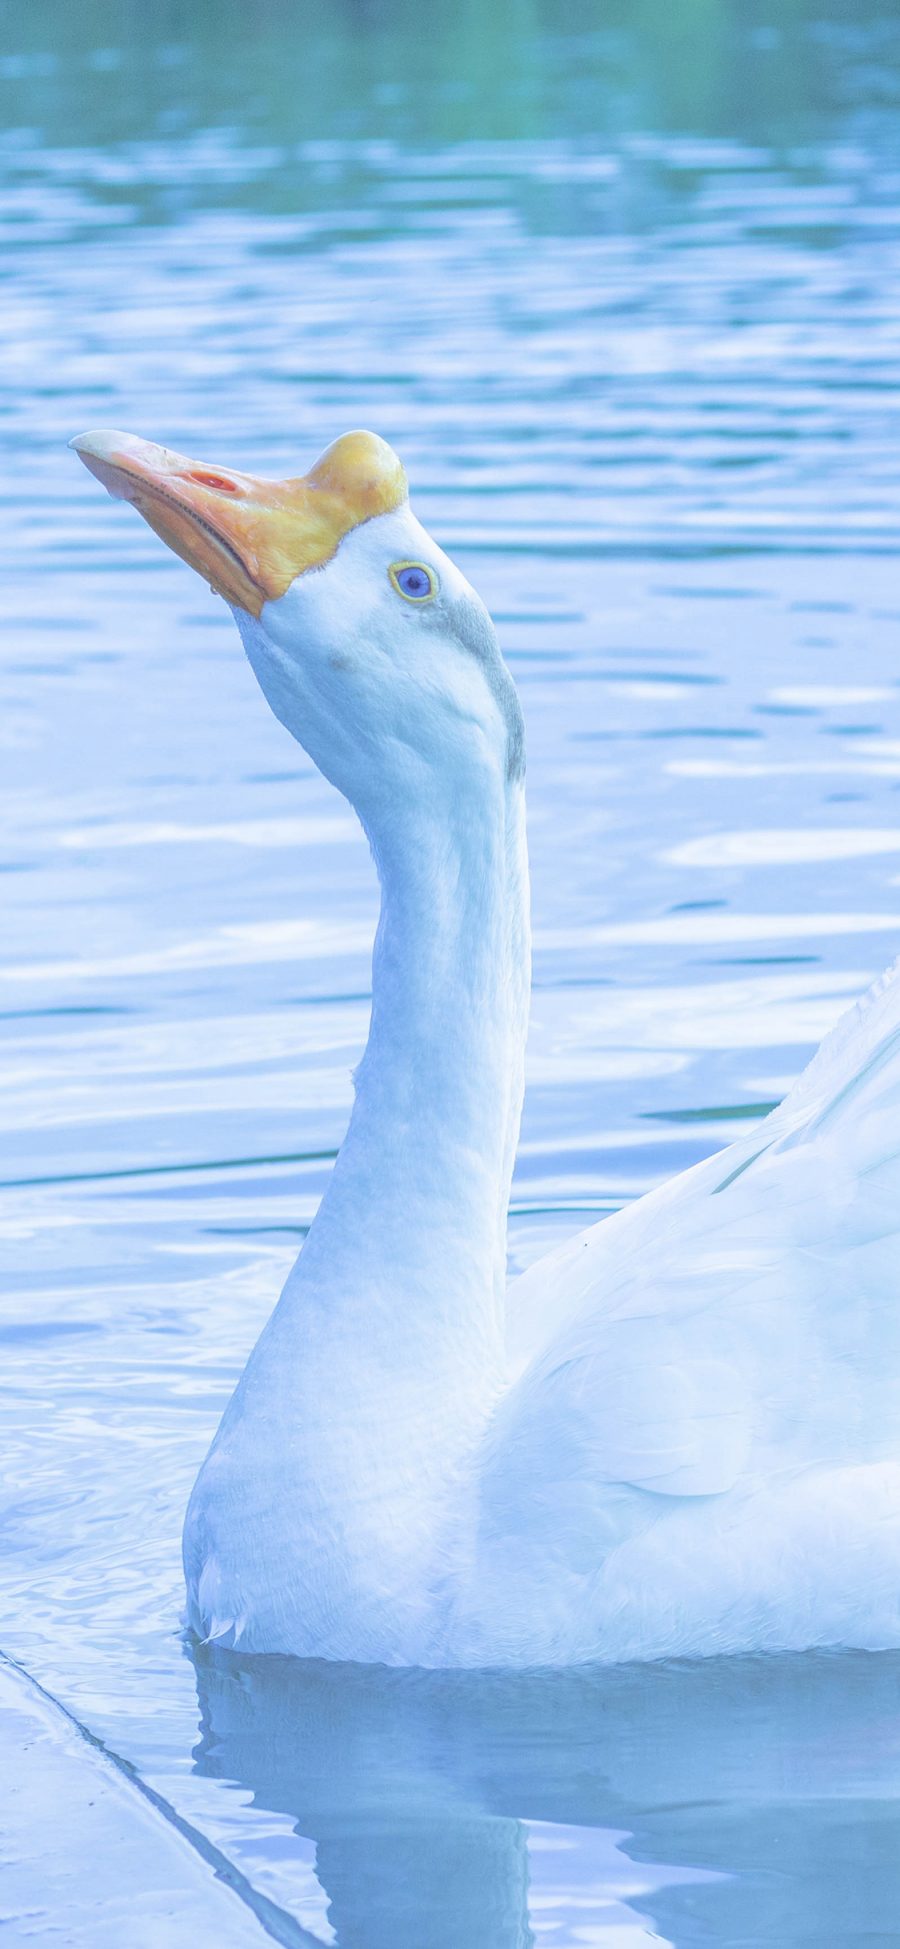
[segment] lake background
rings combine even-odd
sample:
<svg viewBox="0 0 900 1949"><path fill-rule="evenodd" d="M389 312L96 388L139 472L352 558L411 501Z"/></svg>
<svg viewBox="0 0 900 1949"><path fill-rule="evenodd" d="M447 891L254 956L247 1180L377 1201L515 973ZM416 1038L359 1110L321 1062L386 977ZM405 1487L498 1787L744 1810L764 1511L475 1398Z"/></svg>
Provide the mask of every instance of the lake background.
<svg viewBox="0 0 900 1949"><path fill-rule="evenodd" d="M526 711L536 954L529 1084L510 1235L513 1266L719 1146L781 1096L837 1013L900 950L900 585L896 557L900 443L900 6L784 0L497 1L430 10L407 3L134 4L0 6L2 655L0 681L3 1376L6 1445L0 1643L160 1794L242 1885L248 1937L364 1949L512 1949L533 1939L557 1949L900 1941L898 1669L891 1658L579 1682L459 1683L193 1666L179 1639L181 1511L217 1418L314 1211L343 1130L366 1026L376 886L354 819L262 704L225 607L82 470L65 441L90 426L123 426L202 458L273 474L300 473L338 432L370 425L401 451L418 512L490 604Z"/></svg>

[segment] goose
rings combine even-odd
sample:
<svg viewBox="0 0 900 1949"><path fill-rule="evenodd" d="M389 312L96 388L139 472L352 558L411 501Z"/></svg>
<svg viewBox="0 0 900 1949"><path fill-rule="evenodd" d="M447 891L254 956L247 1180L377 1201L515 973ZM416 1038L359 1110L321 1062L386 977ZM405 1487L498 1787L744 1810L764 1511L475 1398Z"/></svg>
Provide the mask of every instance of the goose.
<svg viewBox="0 0 900 1949"><path fill-rule="evenodd" d="M838 1024L781 1105L736 1143L552 1251L506 1288L506 1213L521 1110L530 977L522 712L486 607L411 511L404 468L388 444L367 431L340 437L304 476L276 482L201 463L134 436L99 429L73 441L82 461L230 603L252 669L273 711L359 815L382 887L368 1037L346 1136L311 1231L222 1419L191 1496L183 1535L188 1627L200 1640L230 1650L395 1666L532 1668L831 1647L892 1648L900 1644L900 980L892 969Z"/></svg>

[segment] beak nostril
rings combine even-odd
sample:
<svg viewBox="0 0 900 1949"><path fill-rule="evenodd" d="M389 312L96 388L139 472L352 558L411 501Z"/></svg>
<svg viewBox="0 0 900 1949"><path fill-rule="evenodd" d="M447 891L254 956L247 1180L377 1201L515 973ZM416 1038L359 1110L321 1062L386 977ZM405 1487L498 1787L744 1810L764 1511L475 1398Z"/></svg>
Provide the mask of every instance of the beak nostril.
<svg viewBox="0 0 900 1949"><path fill-rule="evenodd" d="M225 477L216 473L203 470L193 470L183 477L203 486L225 493L235 494L240 491L236 483Z"/></svg>

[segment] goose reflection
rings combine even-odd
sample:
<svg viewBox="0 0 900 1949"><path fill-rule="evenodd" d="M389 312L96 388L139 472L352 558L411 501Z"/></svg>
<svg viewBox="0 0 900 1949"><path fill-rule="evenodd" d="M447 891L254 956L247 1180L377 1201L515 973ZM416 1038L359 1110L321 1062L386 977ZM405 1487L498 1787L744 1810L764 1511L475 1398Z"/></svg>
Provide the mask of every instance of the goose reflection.
<svg viewBox="0 0 900 1949"><path fill-rule="evenodd" d="M288 1816L316 1848L316 1868L339 1949L521 1949L540 1941L616 1944L660 1940L681 1949L707 1944L826 1945L895 1940L900 1914L900 1656L836 1654L524 1675L406 1671L262 1658L193 1647L203 1733L194 1757L198 1772L248 1788L256 1805ZM529 1823L613 1832L626 1863L651 1863L626 1884L625 1926L615 1923L597 1876L570 1889L572 1913L556 1930L545 1905L529 1914ZM584 1850L567 1855L576 1874Z"/></svg>

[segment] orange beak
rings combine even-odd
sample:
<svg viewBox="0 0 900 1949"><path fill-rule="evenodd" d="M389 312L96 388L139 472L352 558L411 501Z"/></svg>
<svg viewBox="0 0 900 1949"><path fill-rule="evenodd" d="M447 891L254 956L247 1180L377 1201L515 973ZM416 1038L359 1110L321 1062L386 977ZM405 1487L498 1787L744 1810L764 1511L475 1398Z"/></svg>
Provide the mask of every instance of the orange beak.
<svg viewBox="0 0 900 1949"><path fill-rule="evenodd" d="M205 577L217 594L257 617L267 601L281 596L297 576L332 559L343 537L362 522L401 506L409 493L403 467L390 447L376 435L362 431L347 433L331 445L306 476L276 482L195 462L173 451L125 433L98 429L75 438L70 444L112 495L130 501L174 552Z"/></svg>

